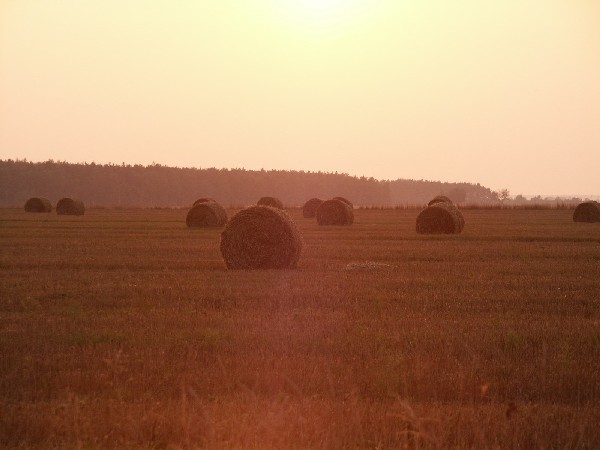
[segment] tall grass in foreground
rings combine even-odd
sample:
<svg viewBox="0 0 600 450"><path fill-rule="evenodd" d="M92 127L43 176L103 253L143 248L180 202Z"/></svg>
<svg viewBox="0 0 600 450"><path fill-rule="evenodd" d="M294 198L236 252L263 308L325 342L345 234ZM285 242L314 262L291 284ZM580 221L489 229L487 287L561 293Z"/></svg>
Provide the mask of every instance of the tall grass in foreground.
<svg viewBox="0 0 600 450"><path fill-rule="evenodd" d="M3 245L0 262L0 447L85 448L584 448L600 448L600 225L573 223L569 210L464 210L466 228L459 236L419 236L413 231L418 210L358 210L352 227L323 228L291 211L304 236L304 252L297 271L226 271L218 250L219 230L187 229L184 210L91 210L84 217L32 216L16 210L0 210ZM351 264L368 260L382 265Z"/></svg>

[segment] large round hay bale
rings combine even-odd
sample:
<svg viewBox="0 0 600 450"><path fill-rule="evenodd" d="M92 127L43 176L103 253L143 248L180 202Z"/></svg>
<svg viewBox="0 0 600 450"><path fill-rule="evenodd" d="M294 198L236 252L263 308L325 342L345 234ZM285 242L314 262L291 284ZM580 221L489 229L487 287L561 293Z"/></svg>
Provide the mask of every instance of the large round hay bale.
<svg viewBox="0 0 600 450"><path fill-rule="evenodd" d="M573 222L584 222L589 223L600 222L600 203L593 201L587 201L579 204L575 209L573 215Z"/></svg>
<svg viewBox="0 0 600 450"><path fill-rule="evenodd" d="M432 200L429 201L428 206L431 206L436 203L446 203L453 204L452 200L448 197L443 195L437 195L439 196L435 196Z"/></svg>
<svg viewBox="0 0 600 450"><path fill-rule="evenodd" d="M83 202L80 200L68 198L63 198L58 201L56 207L56 211L58 215L84 215L85 209Z"/></svg>
<svg viewBox="0 0 600 450"><path fill-rule="evenodd" d="M318 198L312 198L305 203L303 207L303 217L306 218L315 218L316 216L316 210L323 202L324 201Z"/></svg>
<svg viewBox="0 0 600 450"><path fill-rule="evenodd" d="M323 202L317 209L316 213L317 223L320 225L352 225L354 218L353 209L346 203L337 199L332 199Z"/></svg>
<svg viewBox="0 0 600 450"><path fill-rule="evenodd" d="M257 203L258 206L267 206L283 210L284 208L282 201L277 198L273 197L266 196L260 198Z"/></svg>
<svg viewBox="0 0 600 450"><path fill-rule="evenodd" d="M25 211L28 212L46 213L52 211L52 205L48 199L39 197L35 197L28 199L24 206Z"/></svg>
<svg viewBox="0 0 600 450"><path fill-rule="evenodd" d="M352 210L353 208L353 203L348 200L347 198L341 197L337 196L339 197L334 197L333 200L339 200L343 202L348 205Z"/></svg>
<svg viewBox="0 0 600 450"><path fill-rule="evenodd" d="M219 204L215 202L203 202L192 207L188 212L186 219L186 223L188 227L222 227L227 221L227 215L225 209Z"/></svg>
<svg viewBox="0 0 600 450"><path fill-rule="evenodd" d="M418 215L416 223L416 231L420 234L456 234L461 233L464 227L464 218L459 210L451 204L443 202L439 202L427 207Z"/></svg>
<svg viewBox="0 0 600 450"><path fill-rule="evenodd" d="M300 257L302 246L302 242L299 231L295 224L285 212L278 209L266 206L252 206L242 210L232 217L221 234L220 249L228 269L282 269L295 268Z"/></svg>
<svg viewBox="0 0 600 450"><path fill-rule="evenodd" d="M217 203L215 202L217 201L212 198L198 198L193 204L193 206L196 206L197 204L209 202L213 202Z"/></svg>

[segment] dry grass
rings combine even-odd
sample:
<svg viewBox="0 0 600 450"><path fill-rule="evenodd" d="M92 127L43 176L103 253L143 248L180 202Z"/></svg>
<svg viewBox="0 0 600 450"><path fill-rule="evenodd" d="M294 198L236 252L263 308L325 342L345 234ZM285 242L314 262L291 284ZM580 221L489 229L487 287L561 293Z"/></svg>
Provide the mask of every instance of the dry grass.
<svg viewBox="0 0 600 450"><path fill-rule="evenodd" d="M297 271L227 271L219 253L219 230L201 229L191 234L182 226L185 210L88 210L82 218L30 215L18 210L0 210L3 244L0 261L0 447L79 448L455 448L600 448L600 419L600 226L574 224L569 210L464 210L469 225L460 236L420 236L413 229L419 210L357 210L353 227L325 228L301 219L301 209L292 212L306 244ZM357 260L391 265L387 270L345 270Z"/></svg>

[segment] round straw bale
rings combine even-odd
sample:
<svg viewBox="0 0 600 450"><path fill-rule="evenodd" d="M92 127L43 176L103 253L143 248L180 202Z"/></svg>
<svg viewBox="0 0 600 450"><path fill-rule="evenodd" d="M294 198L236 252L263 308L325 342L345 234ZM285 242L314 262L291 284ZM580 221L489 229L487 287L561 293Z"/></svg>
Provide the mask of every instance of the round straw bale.
<svg viewBox="0 0 600 450"><path fill-rule="evenodd" d="M316 217L316 210L323 202L324 201L318 198L312 198L305 203L303 207L303 217L306 218L312 218Z"/></svg>
<svg viewBox="0 0 600 450"><path fill-rule="evenodd" d="M273 197L266 196L260 198L257 203L258 206L268 206L279 209L283 210L284 208L282 201L277 198Z"/></svg>
<svg viewBox="0 0 600 450"><path fill-rule="evenodd" d="M464 218L459 210L450 203L439 202L427 207L418 215L416 223L416 231L420 234L456 234L460 233L464 227Z"/></svg>
<svg viewBox="0 0 600 450"><path fill-rule="evenodd" d="M24 208L26 212L40 212L38 213L51 212L52 210L52 205L48 199L39 197L34 197L27 200L25 204Z"/></svg>
<svg viewBox="0 0 600 450"><path fill-rule="evenodd" d="M219 204L215 202L203 202L205 203L200 203L192 207L188 212L186 219L186 223L188 227L222 227L227 221L227 215L225 209Z"/></svg>
<svg viewBox="0 0 600 450"><path fill-rule="evenodd" d="M56 211L58 215L84 215L85 209L83 202L80 200L68 198L63 198L58 201L56 207Z"/></svg>
<svg viewBox="0 0 600 450"><path fill-rule="evenodd" d="M353 203L351 202L347 199L343 197L341 197L337 196L339 197L334 197L333 200L339 200L343 202L348 205L352 210L353 208Z"/></svg>
<svg viewBox="0 0 600 450"><path fill-rule="evenodd" d="M193 206L196 206L197 204L209 202L215 202L217 201L211 198L198 198L193 204Z"/></svg>
<svg viewBox="0 0 600 450"><path fill-rule="evenodd" d="M350 225L353 223L354 217L353 211L351 207L343 201L336 199L332 199L323 202L317 209L316 214L317 221L319 225Z"/></svg>
<svg viewBox="0 0 600 450"><path fill-rule="evenodd" d="M436 203L448 203L453 204L452 200L448 197L443 195L438 195L431 200L429 201L428 206L430 206Z"/></svg>
<svg viewBox="0 0 600 450"><path fill-rule="evenodd" d="M302 242L299 231L295 224L285 212L276 208L265 206L252 206L242 210L230 219L221 235L220 249L228 269L282 269L295 268L299 260L302 248Z"/></svg>
<svg viewBox="0 0 600 450"><path fill-rule="evenodd" d="M589 223L600 222L600 203L593 201L587 201L579 204L575 209L573 215L573 222L584 222Z"/></svg>

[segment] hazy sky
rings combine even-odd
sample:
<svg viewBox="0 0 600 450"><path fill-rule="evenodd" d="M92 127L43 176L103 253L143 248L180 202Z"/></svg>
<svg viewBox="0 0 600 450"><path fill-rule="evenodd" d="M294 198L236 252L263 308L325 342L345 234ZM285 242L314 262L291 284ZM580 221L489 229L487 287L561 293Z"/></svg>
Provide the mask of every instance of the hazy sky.
<svg viewBox="0 0 600 450"><path fill-rule="evenodd" d="M600 194L600 0L187 0L0 0L0 157L80 162L157 163L176 166L270 168L335 171L386 179L406 178L477 182L494 189L506 187L514 194Z"/></svg>

